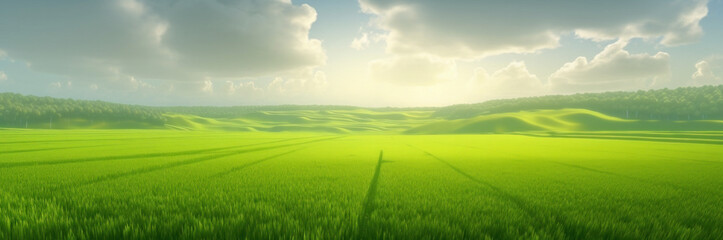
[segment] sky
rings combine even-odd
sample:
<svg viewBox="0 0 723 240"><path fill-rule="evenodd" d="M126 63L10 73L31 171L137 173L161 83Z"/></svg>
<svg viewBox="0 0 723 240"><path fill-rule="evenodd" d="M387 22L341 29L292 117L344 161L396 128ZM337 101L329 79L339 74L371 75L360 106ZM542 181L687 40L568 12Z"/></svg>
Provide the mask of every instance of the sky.
<svg viewBox="0 0 723 240"><path fill-rule="evenodd" d="M318 104L375 107L441 106L485 101L493 99L590 92L625 91L723 84L723 0L643 0L625 1L449 0L305 0L126 0L86 1L2 0L0 4L0 92L159 106Z"/></svg>

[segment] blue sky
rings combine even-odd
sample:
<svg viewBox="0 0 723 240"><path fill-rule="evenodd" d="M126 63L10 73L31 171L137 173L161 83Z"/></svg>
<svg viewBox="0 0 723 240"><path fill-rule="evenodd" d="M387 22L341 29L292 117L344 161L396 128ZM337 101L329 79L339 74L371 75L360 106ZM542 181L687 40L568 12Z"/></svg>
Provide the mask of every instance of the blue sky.
<svg viewBox="0 0 723 240"><path fill-rule="evenodd" d="M723 84L723 11L723 0L586 2L546 1L411 1L404 0L310 1L150 1L138 0L37 2L8 0L0 3L0 91L46 96L101 100L146 105L228 105L321 104L375 106L436 106L484 101L490 99L587 92L619 91Z"/></svg>

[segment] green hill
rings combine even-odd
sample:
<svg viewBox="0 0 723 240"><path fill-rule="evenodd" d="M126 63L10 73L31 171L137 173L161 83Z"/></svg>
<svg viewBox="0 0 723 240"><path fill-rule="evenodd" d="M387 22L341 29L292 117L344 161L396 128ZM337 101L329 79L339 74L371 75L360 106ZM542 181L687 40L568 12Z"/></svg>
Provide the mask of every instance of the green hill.
<svg viewBox="0 0 723 240"><path fill-rule="evenodd" d="M720 130L723 112L723 85L630 92L615 92L536 97L490 101L476 104L459 105L437 108L367 108L347 106L299 105L211 107L152 107L120 104L104 102L29 96L11 93L0 93L0 127L12 128L71 129L155 129L282 132L286 131L338 133L363 132L403 132L415 134L524 132L537 131L567 132L572 131L678 131L689 130L712 131Z"/></svg>
<svg viewBox="0 0 723 240"><path fill-rule="evenodd" d="M624 119L678 121L676 120L723 120L723 85L716 86L689 87L630 92L618 92L590 93L567 95L557 95L511 99L494 100L473 104L463 104L444 107L437 109L433 116L449 119L459 119L470 118L483 115L544 109L563 109L568 108L587 109Z"/></svg>
<svg viewBox="0 0 723 240"><path fill-rule="evenodd" d="M263 111L246 113L234 118L209 118L190 115L169 113L165 115L167 121L166 126L173 129L186 130L212 130L235 131L260 131L273 132L292 131L337 133L360 132L401 132L412 127L428 123L435 120L430 117L432 111L406 111L394 112L388 111L380 112L367 109L355 109L351 110L298 110L276 111Z"/></svg>
<svg viewBox="0 0 723 240"><path fill-rule="evenodd" d="M562 109L560 110L548 110L526 111L511 113L504 113L485 115L467 119L449 120L442 120L427 124L407 130L406 133L413 134L467 134L521 132L539 131L560 132L585 131L723 131L723 121L715 120L675 121L643 120L627 120L584 109Z"/></svg>

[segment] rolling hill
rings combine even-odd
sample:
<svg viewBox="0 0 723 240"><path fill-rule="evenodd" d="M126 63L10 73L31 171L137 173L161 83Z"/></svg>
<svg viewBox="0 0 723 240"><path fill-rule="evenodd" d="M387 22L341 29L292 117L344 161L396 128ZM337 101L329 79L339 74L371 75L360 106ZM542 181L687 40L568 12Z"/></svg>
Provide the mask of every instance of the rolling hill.
<svg viewBox="0 0 723 240"><path fill-rule="evenodd" d="M547 110L525 111L510 113L502 113L479 116L467 119L449 120L442 120L409 129L404 133L415 134L468 134L522 132L537 131L562 132L583 131L705 131L723 131L723 121L715 120L675 121L645 120L627 120L584 109L561 109L559 110Z"/></svg>
<svg viewBox="0 0 723 240"><path fill-rule="evenodd" d="M723 85L642 91L595 93L496 100L476 104L456 105L438 108L366 108L349 106L297 105L214 107L210 106L172 107L155 107L119 104L104 102L29 96L11 93L0 93L0 127L13 128L58 129L171 129L189 131L234 131L291 132L359 133L389 132L415 134L468 134L541 131L555 132L590 131L712 131L723 130Z"/></svg>
<svg viewBox="0 0 723 240"><path fill-rule="evenodd" d="M381 112L365 109L356 109L352 110L299 110L277 111L262 111L246 113L234 118L210 118L190 115L169 113L165 115L167 121L166 126L173 129L186 130L212 130L235 131L256 131L273 132L294 131L340 133L361 132L400 132L415 126L431 122L435 119L430 117L432 111L403 111L395 112L387 111Z"/></svg>

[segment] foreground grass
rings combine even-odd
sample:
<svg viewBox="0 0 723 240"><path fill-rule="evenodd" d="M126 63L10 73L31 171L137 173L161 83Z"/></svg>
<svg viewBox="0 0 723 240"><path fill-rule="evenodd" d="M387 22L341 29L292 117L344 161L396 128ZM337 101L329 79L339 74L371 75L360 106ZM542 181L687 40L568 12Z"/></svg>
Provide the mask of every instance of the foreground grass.
<svg viewBox="0 0 723 240"><path fill-rule="evenodd" d="M723 210L719 207L723 199L723 147L720 133L612 132L511 135L356 135L350 134L187 132L159 130L99 130L33 131L1 130L0 139L0 239L53 238L171 238L175 239L220 238L374 238L565 239L715 239L723 235Z"/></svg>

